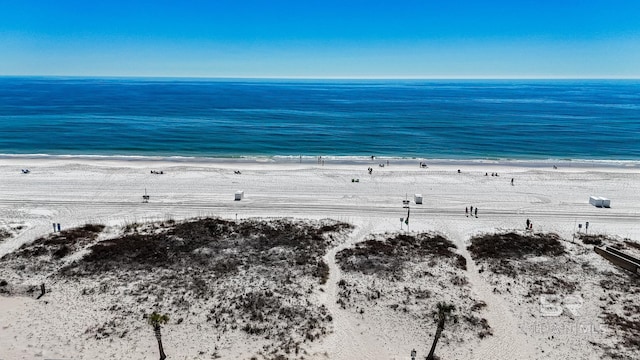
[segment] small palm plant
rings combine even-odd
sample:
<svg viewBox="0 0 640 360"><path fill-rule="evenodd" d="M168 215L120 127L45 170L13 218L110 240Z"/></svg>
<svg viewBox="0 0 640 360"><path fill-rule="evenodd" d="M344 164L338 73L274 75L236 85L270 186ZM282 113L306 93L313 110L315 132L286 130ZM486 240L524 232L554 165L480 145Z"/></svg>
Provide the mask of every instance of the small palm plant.
<svg viewBox="0 0 640 360"><path fill-rule="evenodd" d="M457 317L453 313L455 310L455 306L452 304L448 304L444 302L439 302L437 305L437 309L434 313L438 321L437 330L429 353L426 360L433 360L436 346L444 328L446 322L453 320L454 323L457 322Z"/></svg>
<svg viewBox="0 0 640 360"><path fill-rule="evenodd" d="M160 360L166 359L166 355L163 349L161 337L161 325L166 324L169 320L169 316L165 314L161 314L154 311L148 317L148 322L153 328L158 344L160 356Z"/></svg>

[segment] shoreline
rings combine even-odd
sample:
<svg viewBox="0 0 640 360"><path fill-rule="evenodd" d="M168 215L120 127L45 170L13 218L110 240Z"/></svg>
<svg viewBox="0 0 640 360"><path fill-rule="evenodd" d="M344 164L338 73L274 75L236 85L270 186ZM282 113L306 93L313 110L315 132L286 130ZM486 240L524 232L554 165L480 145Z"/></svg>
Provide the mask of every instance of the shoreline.
<svg viewBox="0 0 640 360"><path fill-rule="evenodd" d="M422 162L428 165L447 166L488 166L538 168L547 168L555 166L566 168L600 168L640 169L640 160L616 159L519 159L503 158L499 159L491 158L439 158L417 157L381 156L346 156L322 155L317 156L301 155L297 156L291 155L222 157L216 156L207 157L201 156L108 155L76 155L72 154L64 155L38 154L0 154L0 162L15 164L33 161L72 162L84 163L88 162L107 163L158 163L197 165L232 165L271 164L282 165L291 164L314 165L322 165L321 161L325 160L325 165L366 165L388 163L398 165L416 165Z"/></svg>

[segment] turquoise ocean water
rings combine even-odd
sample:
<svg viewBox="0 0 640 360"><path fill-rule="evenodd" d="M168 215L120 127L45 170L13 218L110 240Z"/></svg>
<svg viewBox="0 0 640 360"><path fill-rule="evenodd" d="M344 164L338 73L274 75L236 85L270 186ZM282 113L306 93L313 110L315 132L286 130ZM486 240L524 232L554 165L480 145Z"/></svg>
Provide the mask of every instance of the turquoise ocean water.
<svg viewBox="0 0 640 360"><path fill-rule="evenodd" d="M3 157L27 154L238 158L318 156L355 157L375 155L380 157L467 160L613 160L640 161L640 81L606 80L431 80L253 80L66 78L2 77L0 81L0 153Z"/></svg>

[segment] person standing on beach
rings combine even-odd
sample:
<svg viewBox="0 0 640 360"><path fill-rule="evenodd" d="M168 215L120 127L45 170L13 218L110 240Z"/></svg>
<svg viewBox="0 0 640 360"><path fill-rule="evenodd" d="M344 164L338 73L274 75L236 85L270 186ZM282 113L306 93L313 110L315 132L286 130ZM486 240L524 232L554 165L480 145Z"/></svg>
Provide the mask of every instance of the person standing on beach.
<svg viewBox="0 0 640 360"><path fill-rule="evenodd" d="M478 215L477 206L475 209L475 216L477 219Z"/></svg>
<svg viewBox="0 0 640 360"><path fill-rule="evenodd" d="M529 229L530 221L529 219L526 219L526 229Z"/></svg>
<svg viewBox="0 0 640 360"><path fill-rule="evenodd" d="M471 206L470 208L470 212L473 216L473 206Z"/></svg>
<svg viewBox="0 0 640 360"><path fill-rule="evenodd" d="M468 216L468 207L465 207L465 214L467 218Z"/></svg>
<svg viewBox="0 0 640 360"><path fill-rule="evenodd" d="M514 178L512 178L511 181L511 185L514 186Z"/></svg>

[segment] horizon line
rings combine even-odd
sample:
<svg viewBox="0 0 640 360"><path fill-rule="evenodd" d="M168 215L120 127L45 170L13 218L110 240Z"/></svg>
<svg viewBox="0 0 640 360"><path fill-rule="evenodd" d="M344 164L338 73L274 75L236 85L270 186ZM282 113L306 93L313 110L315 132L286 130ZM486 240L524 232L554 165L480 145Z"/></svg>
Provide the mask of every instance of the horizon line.
<svg viewBox="0 0 640 360"><path fill-rule="evenodd" d="M0 75L0 78L63 78L110 79L178 79L225 80L640 80L640 76L636 77L601 76L591 77L577 77L569 76L565 77L551 76L524 76L520 77L514 76L435 76L431 77L393 76L305 76L171 76L131 75L40 75L30 74L32 75Z"/></svg>

